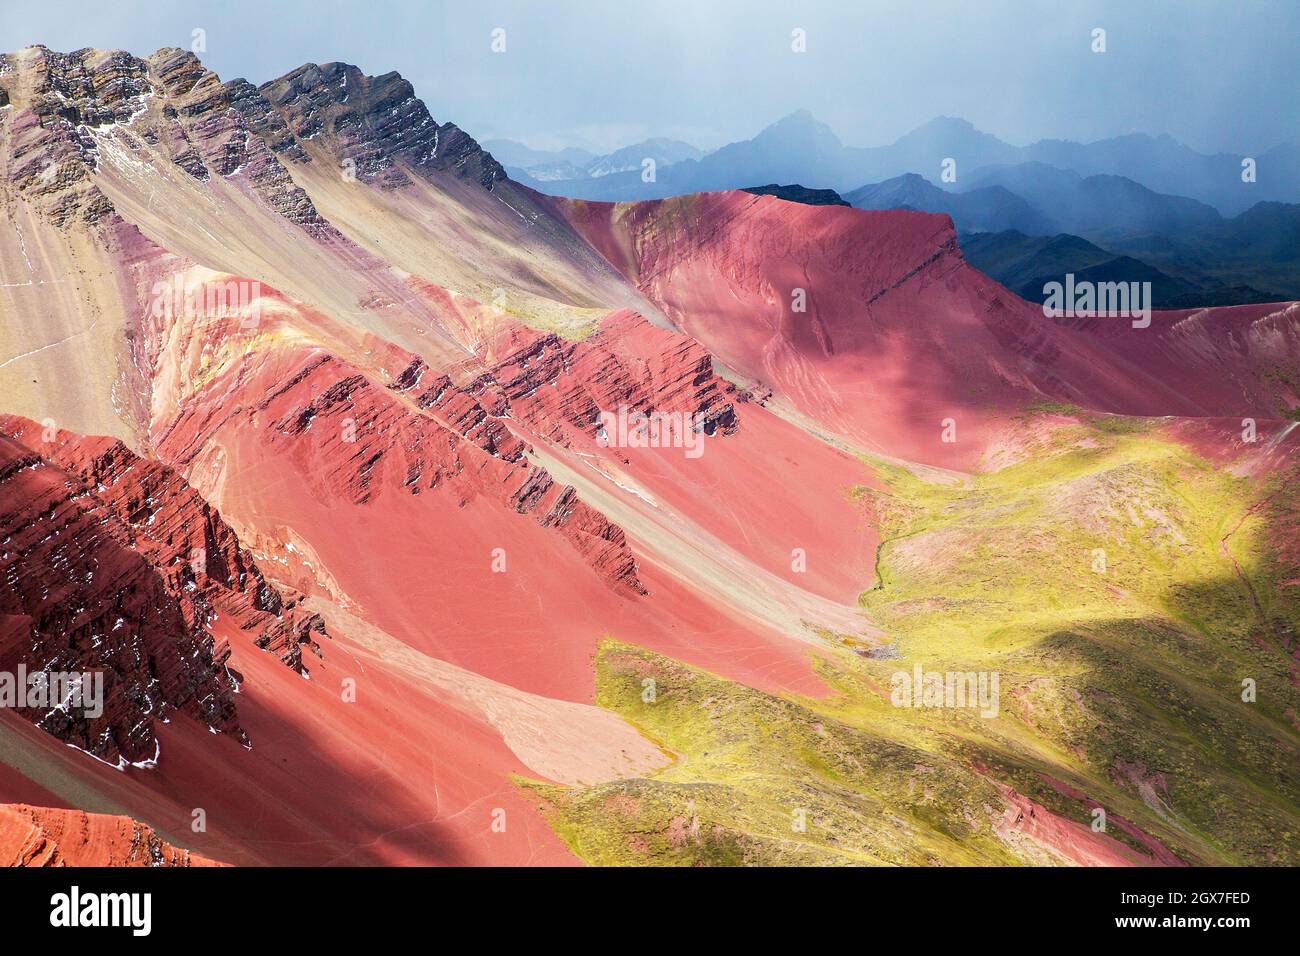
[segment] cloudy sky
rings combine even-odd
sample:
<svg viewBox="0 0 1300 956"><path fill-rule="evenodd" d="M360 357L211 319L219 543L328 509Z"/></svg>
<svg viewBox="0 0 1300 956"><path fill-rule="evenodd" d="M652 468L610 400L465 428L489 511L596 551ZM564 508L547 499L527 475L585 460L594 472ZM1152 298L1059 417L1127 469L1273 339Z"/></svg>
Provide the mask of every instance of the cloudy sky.
<svg viewBox="0 0 1300 956"><path fill-rule="evenodd" d="M958 116L1014 144L1052 136L1086 141L1131 132L1168 133L1202 151L1258 152L1299 135L1295 42L1300 33L1300 4L1284 0L918 0L770 2L766 0L533 0L164 0L2 0L0 52L40 43L62 51L87 46L123 48L142 55L163 46L191 47L195 29L205 30L204 62L224 77L264 82L306 62L347 61L372 74L396 70L411 80L437 120L455 122L480 139L508 137L545 149L575 144L601 152L654 135L680 137L707 149L747 137L793 109L808 108L852 146L884 144L937 115ZM807 52L792 51L792 30L804 30ZM1106 52L1093 53L1093 30L1105 29ZM505 52L491 50L495 29L505 30Z"/></svg>

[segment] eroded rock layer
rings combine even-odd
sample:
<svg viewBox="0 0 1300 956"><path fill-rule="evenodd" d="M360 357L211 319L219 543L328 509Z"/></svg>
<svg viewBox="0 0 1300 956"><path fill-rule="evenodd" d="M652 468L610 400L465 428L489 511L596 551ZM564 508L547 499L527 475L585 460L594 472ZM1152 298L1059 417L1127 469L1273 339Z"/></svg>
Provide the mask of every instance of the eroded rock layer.
<svg viewBox="0 0 1300 956"><path fill-rule="evenodd" d="M221 865L201 855L174 846L164 840L150 827L128 817L85 813L80 811L10 804L0 806L0 865L31 867L180 867Z"/></svg>

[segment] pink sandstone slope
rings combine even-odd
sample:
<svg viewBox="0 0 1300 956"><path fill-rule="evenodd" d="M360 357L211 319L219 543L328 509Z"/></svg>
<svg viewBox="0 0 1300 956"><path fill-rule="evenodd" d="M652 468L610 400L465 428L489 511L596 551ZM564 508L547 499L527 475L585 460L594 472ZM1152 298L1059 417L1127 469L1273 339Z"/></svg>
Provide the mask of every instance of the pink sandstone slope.
<svg viewBox="0 0 1300 956"><path fill-rule="evenodd" d="M1298 397L1268 371L1300 366L1296 305L1254 306L1156 314L1150 328L1133 328L1128 318L1051 319L965 263L948 217L903 211L867 212L842 207L816 207L740 192L717 192L632 205L552 200L554 207L675 323L736 372L787 401L798 413L871 451L933 464L975 467L993 422L1035 400L1069 401L1090 409L1136 415L1277 415ZM942 441L942 422L951 417L956 423L956 442Z"/></svg>

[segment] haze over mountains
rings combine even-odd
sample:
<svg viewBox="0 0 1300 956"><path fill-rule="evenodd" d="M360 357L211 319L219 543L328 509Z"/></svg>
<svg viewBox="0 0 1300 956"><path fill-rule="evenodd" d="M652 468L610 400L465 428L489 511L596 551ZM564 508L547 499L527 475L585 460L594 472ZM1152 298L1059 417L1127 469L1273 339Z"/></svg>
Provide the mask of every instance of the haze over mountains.
<svg viewBox="0 0 1300 956"><path fill-rule="evenodd" d="M37 701L0 708L0 860L288 864L1294 865L1300 858L1300 645L1300 304L1292 301L1125 316L1050 317L970 265L949 215L849 208L798 172L797 158L829 171L845 150L823 133L793 149L803 116L730 153L751 187L616 204L548 196L523 183L395 72L372 76L347 63L307 63L261 85L218 76L191 52L55 51L36 45L0 57L0 669L103 675L102 712ZM996 674L1002 690L981 709L898 697L900 674ZM1257 247L1282 257L1290 237L1270 228ZM1231 221L1266 226L1270 204ZM1258 702L1241 698L1243 673L1258 685ZM714 154L662 168L707 169ZM639 172L587 176L598 185Z"/></svg>
<svg viewBox="0 0 1300 956"><path fill-rule="evenodd" d="M666 162L664 150L656 154L653 182L644 177L633 146L620 152L624 173L563 177L568 165L554 162L554 154L527 154L507 147L512 174L544 192L578 198L622 201L775 183L839 190L850 203L863 209L910 209L948 214L962 234L1011 232L1000 240L965 241L975 264L1030 298L1042 298L1042 287L1023 281L1060 270L1134 281L1152 281L1157 303L1168 307L1269 301L1300 295L1300 253L1290 238L1300 222L1300 154L1293 143L1279 145L1252 158L1254 181L1243 181L1243 156L1200 155L1165 136L1133 135L1084 144L1049 139L1017 148L956 119L937 118L885 147L847 147L808 111L798 111L769 126L751 140L731 144L699 158ZM1078 258L1061 255L1077 245L1069 237L1086 240L1090 249ZM1034 258L1032 250L1050 244L1052 250ZM1010 248L1015 248L1015 267L1007 265Z"/></svg>
<svg viewBox="0 0 1300 956"><path fill-rule="evenodd" d="M843 192L913 172L937 182L944 159L957 159L957 183L972 184L977 171L1032 162L1085 176L1108 175L1127 178L1154 191L1196 199L1232 216L1261 201L1300 201L1300 150L1293 142L1273 146L1254 156L1258 178L1252 184L1241 181L1243 155L1201 155L1166 136L1130 135L1086 144L1047 139L1025 146L1014 146L978 130L965 120L941 117L929 121L891 144L874 147L846 147L829 126L816 120L811 112L803 109L778 120L749 140L731 143L694 161L682 161L672 170L658 169L656 182L643 182L639 173L604 178L599 184L557 180L547 184L546 191L578 198L623 201L721 189L776 180Z"/></svg>
<svg viewBox="0 0 1300 956"><path fill-rule="evenodd" d="M701 157L704 152L687 143L667 138L652 138L600 156L578 148L553 151L534 150L511 140L492 140L483 142L484 147L503 163L519 181L539 183L592 179L634 171L640 174L647 159L664 166Z"/></svg>
<svg viewBox="0 0 1300 956"><path fill-rule="evenodd" d="M869 184L843 194L845 200L857 208L881 210L888 209L905 209L948 214L960 229L979 232L996 232L1014 230L1034 234L1056 232L1056 225L1049 217L1020 196L1001 186L988 186L961 192L951 192L941 189L917 173L908 173L879 183Z"/></svg>

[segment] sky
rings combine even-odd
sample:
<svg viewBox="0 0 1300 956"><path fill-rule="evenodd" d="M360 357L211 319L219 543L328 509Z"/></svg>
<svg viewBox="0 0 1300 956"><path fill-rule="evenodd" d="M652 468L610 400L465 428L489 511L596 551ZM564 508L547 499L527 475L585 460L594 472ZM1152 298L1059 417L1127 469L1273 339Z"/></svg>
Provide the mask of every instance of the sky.
<svg viewBox="0 0 1300 956"><path fill-rule="evenodd" d="M510 138L544 150L576 145L600 153L653 136L679 137L707 150L752 135L782 116L806 107L851 146L885 144L938 115L960 117L1009 142L1021 145L1046 137L1089 141L1132 132L1166 133L1202 152L1253 153L1300 137L1294 43L1300 35L1300 3L1295 0L878 0L779 2L772 0L514 0L261 0L0 0L0 52L39 43L64 52L82 47L121 48L142 56L164 46L193 47L196 30L203 30L201 59L224 78L265 82L308 62L349 61L372 75L396 70L409 79L438 122L453 121L478 139ZM1105 52L1093 52L1097 29L1105 30ZM795 53L795 30L803 31L804 51Z"/></svg>

